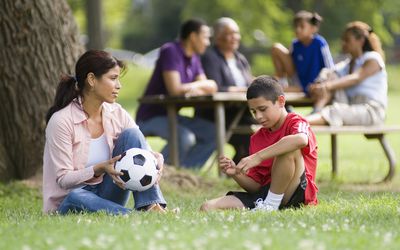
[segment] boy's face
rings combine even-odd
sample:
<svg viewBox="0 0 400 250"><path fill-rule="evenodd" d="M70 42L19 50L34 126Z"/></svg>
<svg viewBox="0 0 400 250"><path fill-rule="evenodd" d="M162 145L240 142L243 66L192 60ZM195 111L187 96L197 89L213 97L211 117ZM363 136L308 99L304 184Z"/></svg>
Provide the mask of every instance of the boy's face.
<svg viewBox="0 0 400 250"><path fill-rule="evenodd" d="M317 32L317 28L308 22L304 20L299 20L295 25L295 34L296 36L301 42L306 41L310 39L312 39L313 35Z"/></svg>
<svg viewBox="0 0 400 250"><path fill-rule="evenodd" d="M279 128L282 124L284 120L284 115L286 114L285 105L285 98L283 95L278 97L278 100L273 103L272 101L268 100L263 97L259 97L248 100L248 105L251 113L258 123L267 129L275 130Z"/></svg>

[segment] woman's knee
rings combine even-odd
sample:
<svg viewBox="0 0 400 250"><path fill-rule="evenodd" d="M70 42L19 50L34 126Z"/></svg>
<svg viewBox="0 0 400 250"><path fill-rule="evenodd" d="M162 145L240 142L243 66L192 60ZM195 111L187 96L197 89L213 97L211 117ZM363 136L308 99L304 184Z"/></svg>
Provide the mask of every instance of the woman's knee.
<svg viewBox="0 0 400 250"><path fill-rule="evenodd" d="M119 136L116 143L116 148L123 147L123 151L124 151L130 148L147 148L147 144L143 134L142 133L138 128L128 128L124 130L123 130Z"/></svg>

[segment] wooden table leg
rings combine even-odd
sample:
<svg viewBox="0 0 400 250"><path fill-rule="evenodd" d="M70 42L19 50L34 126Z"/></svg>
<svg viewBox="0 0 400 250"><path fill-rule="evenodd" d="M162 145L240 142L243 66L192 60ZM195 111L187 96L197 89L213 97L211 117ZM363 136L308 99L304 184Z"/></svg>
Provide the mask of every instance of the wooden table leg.
<svg viewBox="0 0 400 250"><path fill-rule="evenodd" d="M225 134L225 111L224 104L221 102L217 102L215 106L215 117L216 125L215 123L216 129L216 137L217 153L217 157L224 155Z"/></svg>
<svg viewBox="0 0 400 250"><path fill-rule="evenodd" d="M176 106L173 104L168 104L167 106L168 122L170 133L170 138L168 142L169 146L169 152L172 166L178 167L180 166L179 161L178 139L177 124L177 115Z"/></svg>

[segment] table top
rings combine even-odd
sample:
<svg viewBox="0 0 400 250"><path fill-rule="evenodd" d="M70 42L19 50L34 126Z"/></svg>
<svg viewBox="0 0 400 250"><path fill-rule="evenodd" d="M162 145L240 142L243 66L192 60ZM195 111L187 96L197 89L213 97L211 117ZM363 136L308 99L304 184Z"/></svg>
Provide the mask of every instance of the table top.
<svg viewBox="0 0 400 250"><path fill-rule="evenodd" d="M218 92L211 95L197 96L177 96L157 95L153 95L145 96L139 99L139 102L143 103L152 104L171 104L190 105L207 104L220 102L233 103L240 103L247 102L246 93L242 92ZM285 92L286 102L288 105L299 106L312 106L312 102L310 98L306 97L304 93L300 92Z"/></svg>

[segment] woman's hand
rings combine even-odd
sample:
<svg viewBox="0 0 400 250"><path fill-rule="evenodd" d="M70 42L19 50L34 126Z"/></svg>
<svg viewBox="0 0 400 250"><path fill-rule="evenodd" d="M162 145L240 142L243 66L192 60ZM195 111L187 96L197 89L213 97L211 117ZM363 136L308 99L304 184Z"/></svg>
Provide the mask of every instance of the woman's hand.
<svg viewBox="0 0 400 250"><path fill-rule="evenodd" d="M125 189L125 183L121 180L120 176L124 175L122 174L124 173L115 170L114 166L116 161L118 161L121 157L121 155L117 155L119 156L116 156L111 159L96 165L93 167L95 173L94 176L98 178L101 174L106 173L110 175L116 185L118 185L121 189Z"/></svg>
<svg viewBox="0 0 400 250"><path fill-rule="evenodd" d="M157 161L157 166L156 166L158 170L158 177L156 183L158 184L161 178L163 169L164 167L164 159L162 154L157 152L151 151L151 152L155 157Z"/></svg>

